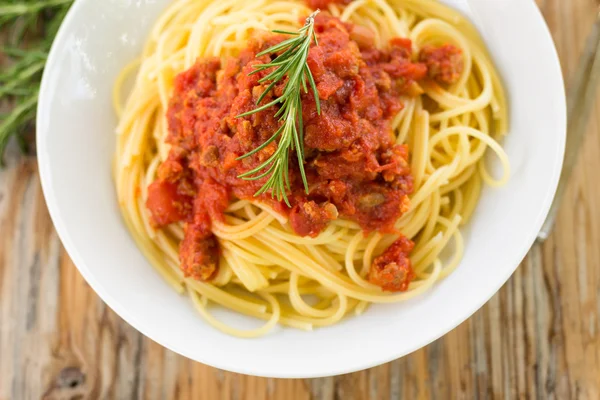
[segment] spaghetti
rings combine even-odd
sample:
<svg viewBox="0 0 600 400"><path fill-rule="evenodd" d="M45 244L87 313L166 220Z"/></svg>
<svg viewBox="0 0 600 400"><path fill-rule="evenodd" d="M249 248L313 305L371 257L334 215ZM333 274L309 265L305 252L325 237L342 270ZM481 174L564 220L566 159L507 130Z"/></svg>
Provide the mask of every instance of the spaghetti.
<svg viewBox="0 0 600 400"><path fill-rule="evenodd" d="M388 231L364 231L362 222L339 215L313 235L300 236L292 227L287 215L278 211L269 203L248 198L231 201L227 206L223 220L212 219L210 228L220 250L217 270L208 280L186 277L180 267L180 245L185 235L184 222L157 227L147 206L150 185L157 180L159 166L168 159L170 150L168 113L176 75L193 67L198 59L237 57L258 32L274 30L297 30L301 19L312 12L304 2L297 0L220 0L179 0L172 3L155 24L140 58L125 67L115 84L113 101L119 120L114 177L123 218L137 244L158 272L180 293L187 293L198 311L210 324L227 333L242 337L254 337L266 334L277 324L307 330L336 323L349 314L362 314L369 304L399 302L422 294L457 267L461 259L464 245L460 230L473 214L483 185L502 186L509 177L509 159L498 142L507 130L506 100L500 79L475 29L458 13L432 0L357 0L345 5L330 3L326 10L332 17L370 30L376 48L385 49L394 37L411 39L414 52L422 54L429 48L450 44L460 50L462 67L459 74L447 79L425 79L419 82L422 94L401 96L403 107L390 121L394 134L394 145L407 145L410 156L409 164L413 188L408 209L392 226L415 243L409 258L414 276L398 293L387 292L369 278L372 265L398 243L399 234ZM262 328L242 330L223 324L209 312L209 304L217 304L233 311L266 321ZM488 148L500 159L504 175L498 180L493 178L483 160ZM135 72L135 81L126 101L122 101L125 82ZM448 248L452 256L442 261L441 253Z"/></svg>

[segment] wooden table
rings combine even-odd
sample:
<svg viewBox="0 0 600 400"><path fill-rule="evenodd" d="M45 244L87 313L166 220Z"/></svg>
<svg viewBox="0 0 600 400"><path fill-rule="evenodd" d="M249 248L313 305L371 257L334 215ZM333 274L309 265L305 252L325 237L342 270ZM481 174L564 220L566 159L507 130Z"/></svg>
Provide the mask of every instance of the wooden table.
<svg viewBox="0 0 600 400"><path fill-rule="evenodd" d="M87 285L63 249L48 215L41 190L35 157L25 158L12 151L8 158L8 167L0 173L0 399L94 399L98 398L201 399L314 399L513 398L600 399L600 124L600 106L593 115L583 150L562 208L554 234L543 246L536 245L508 283L474 316L441 339L402 359L365 371L338 377L306 380L263 379L225 372L185 359L144 337L113 313ZM567 77L574 70L586 36L590 30L598 7L598 0L537 0L551 28Z"/></svg>

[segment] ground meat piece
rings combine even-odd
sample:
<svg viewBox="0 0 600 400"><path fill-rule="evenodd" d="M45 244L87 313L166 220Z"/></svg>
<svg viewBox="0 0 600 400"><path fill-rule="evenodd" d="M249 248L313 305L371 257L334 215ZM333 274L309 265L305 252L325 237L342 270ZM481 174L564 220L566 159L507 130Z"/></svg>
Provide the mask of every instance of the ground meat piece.
<svg viewBox="0 0 600 400"><path fill-rule="evenodd" d="M206 231L205 227L196 223L192 223L186 225L184 238L180 246L180 254L181 269L186 277L191 277L194 279L202 281L208 281L214 276L218 269L219 253L218 243L215 236Z"/></svg>
<svg viewBox="0 0 600 400"><path fill-rule="evenodd" d="M295 232L301 236L307 236L316 237L326 226L330 221L338 217L338 212L336 207L332 203L327 203L323 205L319 205L313 201L310 201L298 204L290 211L290 223Z"/></svg>
<svg viewBox="0 0 600 400"><path fill-rule="evenodd" d="M452 84L457 82L463 72L464 66L462 51L455 46L449 44L438 47L430 46L426 46L421 50L419 58L427 67L428 76L441 84Z"/></svg>
<svg viewBox="0 0 600 400"><path fill-rule="evenodd" d="M414 246L413 242L402 236L396 241L378 257L372 263L369 273L369 281L381 287L386 291L406 291L410 282L416 277L412 269L410 260L408 256Z"/></svg>
<svg viewBox="0 0 600 400"><path fill-rule="evenodd" d="M217 147L213 145L209 145L202 153L201 159L200 163L206 167L217 167L219 159L219 152Z"/></svg>

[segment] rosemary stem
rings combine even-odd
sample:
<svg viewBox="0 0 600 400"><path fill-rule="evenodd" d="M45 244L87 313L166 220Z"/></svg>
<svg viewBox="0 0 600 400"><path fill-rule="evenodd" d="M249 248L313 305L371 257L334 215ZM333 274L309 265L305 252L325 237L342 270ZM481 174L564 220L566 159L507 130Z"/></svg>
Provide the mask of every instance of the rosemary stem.
<svg viewBox="0 0 600 400"><path fill-rule="evenodd" d="M290 207L287 191L291 189L289 173L289 167L290 149L295 150L298 161L298 167L305 191L308 195L308 185L304 165L303 123L301 95L303 91L307 93L309 84L314 96L318 114L320 114L320 107L319 98L315 83L308 65L307 60L311 42L316 40L314 29L314 19L319 10L317 10L306 19L305 25L296 32L277 32L295 36L279 43L257 54L258 57L269 54L277 55L273 61L264 64L256 65L252 74L274 68L271 72L260 79L259 83L271 81L258 99L256 108L237 117L247 117L275 106L279 105L280 109L275 112L274 117L279 119L281 126L265 142L237 159L241 160L255 154L279 137L277 149L266 161L249 171L242 173L237 177L246 180L255 180L269 177L264 184L254 195L258 196L269 191L272 197L284 202ZM288 77L281 96L263 105L259 105L262 101L284 77Z"/></svg>

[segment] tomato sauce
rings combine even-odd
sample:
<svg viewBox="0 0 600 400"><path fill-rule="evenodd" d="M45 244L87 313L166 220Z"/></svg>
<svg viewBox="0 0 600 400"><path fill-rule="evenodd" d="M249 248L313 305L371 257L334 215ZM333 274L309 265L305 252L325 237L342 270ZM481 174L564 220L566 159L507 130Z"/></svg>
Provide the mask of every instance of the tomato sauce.
<svg viewBox="0 0 600 400"><path fill-rule="evenodd" d="M464 68L462 53L460 49L452 45L444 45L440 47L429 46L424 47L420 53L420 61L424 63L428 69L428 76L439 83L444 84L452 84L458 81Z"/></svg>
<svg viewBox="0 0 600 400"><path fill-rule="evenodd" d="M369 281L382 287L383 290L392 291L405 291L410 283L415 278L408 255L414 247L414 243L404 237L402 237L396 241L378 257L374 259L369 272Z"/></svg>
<svg viewBox="0 0 600 400"><path fill-rule="evenodd" d="M268 178L252 181L240 179L239 175L259 165L277 150L276 141L254 155L241 160L236 159L265 142L282 123L274 116L278 108L274 107L242 118L236 116L256 108L256 102L268 84L257 82L270 71L250 75L256 65L269 62L270 55L256 57L257 53L283 40L285 36L269 34L257 35L237 57L223 60L217 58L201 59L192 67L177 76L167 116L169 127L168 143L172 146L168 159L160 165L156 181L150 185L147 206L151 212L153 224L157 227L178 221L185 221L185 237L180 249L181 266L186 275L206 281L215 275L218 264L218 245L210 230L212 221L223 221L224 212L231 199L254 199L269 204L277 211L289 217L292 228L301 236L317 236L331 220L341 217L355 221L366 231L395 232L394 223L409 207L408 195L414 190L409 166L407 146L395 143L390 120L402 109L401 95L414 96L422 93L418 81L428 78L428 63L434 59L427 56L423 63L413 54L411 40L395 38L386 50L375 49L372 31L321 13L314 22L319 44L311 46L307 62L316 82L322 113L318 114L313 93L302 94L305 155L304 165L310 192L305 193L295 154L290 156L289 171L291 190L288 195L292 208L272 198L269 193L253 197ZM400 267L407 282L410 278L407 244L386 256L385 261L374 262L382 272L373 273L373 280L378 283L392 269ZM287 81L283 80L263 99L263 104L280 95ZM405 290L407 285L377 283L387 290ZM398 274L392 274L396 283Z"/></svg>

